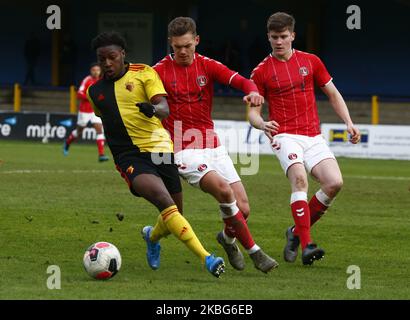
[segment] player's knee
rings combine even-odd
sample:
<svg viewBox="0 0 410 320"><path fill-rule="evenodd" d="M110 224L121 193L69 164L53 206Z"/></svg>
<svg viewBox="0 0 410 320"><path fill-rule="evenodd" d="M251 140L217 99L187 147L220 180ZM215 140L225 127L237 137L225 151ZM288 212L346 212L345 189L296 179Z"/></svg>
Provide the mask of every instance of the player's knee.
<svg viewBox="0 0 410 320"><path fill-rule="evenodd" d="M326 187L326 191L325 192L330 198L334 198L339 192L342 189L343 185L343 181L340 177L340 179L336 179L331 181Z"/></svg>
<svg viewBox="0 0 410 320"><path fill-rule="evenodd" d="M221 183L219 186L218 190L219 196L219 201L222 202L226 203L231 202L234 197L233 191L232 190L230 186L226 183Z"/></svg>
<svg viewBox="0 0 410 320"><path fill-rule="evenodd" d="M341 179L339 179L332 184L332 189L337 193L342 189L343 185L343 180Z"/></svg>
<svg viewBox="0 0 410 320"><path fill-rule="evenodd" d="M97 134L102 133L102 125L97 123L94 123L93 126L97 133Z"/></svg>

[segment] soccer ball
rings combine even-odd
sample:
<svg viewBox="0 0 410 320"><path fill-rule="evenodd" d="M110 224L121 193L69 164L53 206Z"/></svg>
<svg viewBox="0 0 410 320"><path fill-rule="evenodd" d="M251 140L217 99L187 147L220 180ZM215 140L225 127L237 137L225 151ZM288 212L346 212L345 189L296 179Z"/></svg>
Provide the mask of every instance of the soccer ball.
<svg viewBox="0 0 410 320"><path fill-rule="evenodd" d="M121 256L119 251L113 244L106 242L98 242L91 245L86 251L84 255L83 260L84 267L87 273L92 277L99 280L103 280L111 278L115 276L120 269L121 265Z"/></svg>

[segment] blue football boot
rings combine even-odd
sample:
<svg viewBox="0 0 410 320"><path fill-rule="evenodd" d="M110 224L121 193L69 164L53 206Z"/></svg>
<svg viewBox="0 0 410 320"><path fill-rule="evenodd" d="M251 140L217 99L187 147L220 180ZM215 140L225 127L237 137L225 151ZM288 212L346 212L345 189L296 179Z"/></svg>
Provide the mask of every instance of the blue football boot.
<svg viewBox="0 0 410 320"><path fill-rule="evenodd" d="M153 229L153 227L151 226L146 226L142 229L141 233L147 245L147 251L146 255L147 257L147 261L149 265L153 270L157 270L160 266L160 253L161 247L159 241L157 242L153 242L150 240L150 236Z"/></svg>
<svg viewBox="0 0 410 320"><path fill-rule="evenodd" d="M213 254L206 257L205 260L206 269L213 275L218 278L219 278L221 274L225 272L225 265L224 260L220 257L216 257Z"/></svg>

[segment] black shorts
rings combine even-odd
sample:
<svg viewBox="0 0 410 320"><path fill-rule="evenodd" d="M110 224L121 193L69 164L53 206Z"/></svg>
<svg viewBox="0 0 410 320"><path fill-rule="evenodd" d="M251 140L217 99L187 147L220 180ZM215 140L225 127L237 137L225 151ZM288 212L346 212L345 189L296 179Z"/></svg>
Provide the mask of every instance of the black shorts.
<svg viewBox="0 0 410 320"><path fill-rule="evenodd" d="M174 155L171 153L151 153L145 152L141 153L135 152L129 152L127 153L123 153L117 156L115 160L116 168L127 183L132 194L140 198L140 195L132 188L132 182L137 175L144 174L152 174L161 178L166 188L170 194L180 193L182 189L177 167L174 161ZM160 159L169 160L158 164L157 163L156 159ZM154 164L153 158L155 162Z"/></svg>

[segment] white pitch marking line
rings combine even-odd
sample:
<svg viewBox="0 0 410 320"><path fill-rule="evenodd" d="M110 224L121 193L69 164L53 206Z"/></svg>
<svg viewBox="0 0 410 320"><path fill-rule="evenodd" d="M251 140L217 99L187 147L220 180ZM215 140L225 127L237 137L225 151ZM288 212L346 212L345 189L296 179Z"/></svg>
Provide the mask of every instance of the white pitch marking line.
<svg viewBox="0 0 410 320"><path fill-rule="evenodd" d="M92 173L114 173L117 171L113 170L10 170L8 171L0 171L0 174L29 174L58 173L73 173L77 174Z"/></svg>
<svg viewBox="0 0 410 320"><path fill-rule="evenodd" d="M405 180L403 181L409 180L410 182L410 177L396 176L372 176L354 175L342 175L342 176L347 178L362 179L381 180Z"/></svg>
<svg viewBox="0 0 410 320"><path fill-rule="evenodd" d="M94 169L90 170L81 170L77 169L73 170L41 170L37 169L31 170L26 170L15 170L1 171L0 169L0 174L30 174L61 173L59 174L66 173L82 174L89 173L116 173L116 170L98 170ZM410 177L398 176L376 176L354 175L343 175L343 177L348 178L359 179L382 180L400 180L405 181L409 180L410 182Z"/></svg>

